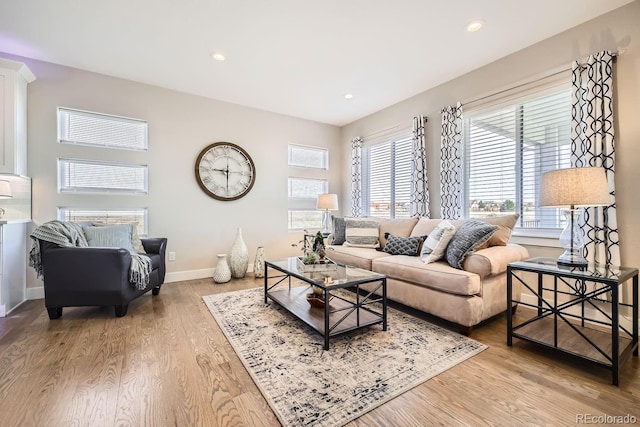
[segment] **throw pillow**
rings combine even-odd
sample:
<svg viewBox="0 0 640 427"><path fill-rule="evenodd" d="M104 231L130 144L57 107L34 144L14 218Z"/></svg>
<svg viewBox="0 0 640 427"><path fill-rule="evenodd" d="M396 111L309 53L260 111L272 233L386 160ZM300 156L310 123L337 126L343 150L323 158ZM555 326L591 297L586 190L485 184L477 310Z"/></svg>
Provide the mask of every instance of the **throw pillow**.
<svg viewBox="0 0 640 427"><path fill-rule="evenodd" d="M411 217L413 218L382 220L379 224L379 239L381 248L384 248L386 244L386 233L401 237L409 237L413 229L418 221L418 217Z"/></svg>
<svg viewBox="0 0 640 427"><path fill-rule="evenodd" d="M446 259L449 265L457 269L463 269L462 265L465 257L487 242L499 227L495 225L488 224L477 220L470 219L465 221L457 230L446 249Z"/></svg>
<svg viewBox="0 0 640 427"><path fill-rule="evenodd" d="M424 242L420 254L421 258L424 263L431 263L442 259L445 254L448 245L455 233L455 227L447 220L442 220L428 236Z"/></svg>
<svg viewBox="0 0 640 427"><path fill-rule="evenodd" d="M499 227L498 229L491 237L483 247L498 246L506 246L510 238L513 229L519 217L519 214L512 214L510 215L504 215L493 217L482 218L481 221L489 224L496 225Z"/></svg>
<svg viewBox="0 0 640 427"><path fill-rule="evenodd" d="M135 249L132 243L132 227L128 224L121 224L123 225L118 225L99 227L83 227L83 231L90 247L108 247L123 248L134 254Z"/></svg>
<svg viewBox="0 0 640 427"><path fill-rule="evenodd" d="M423 237L406 237L396 236L389 233L385 233L386 244L383 249L383 252L393 255L400 255L417 256L419 252L419 248L423 241Z"/></svg>
<svg viewBox="0 0 640 427"><path fill-rule="evenodd" d="M345 245L350 246L375 248L379 246L378 220L371 218L345 218L346 227L345 230Z"/></svg>
<svg viewBox="0 0 640 427"><path fill-rule="evenodd" d="M138 222L126 223L119 223L121 224L115 223L110 224L99 222L95 222L90 225L101 227L116 225L126 225L131 226L132 236L132 243L136 252L139 253L146 254L144 247L138 233Z"/></svg>
<svg viewBox="0 0 640 427"><path fill-rule="evenodd" d="M344 217L332 216L333 230L333 236L332 245L341 245L345 243L346 237L345 233L346 225Z"/></svg>

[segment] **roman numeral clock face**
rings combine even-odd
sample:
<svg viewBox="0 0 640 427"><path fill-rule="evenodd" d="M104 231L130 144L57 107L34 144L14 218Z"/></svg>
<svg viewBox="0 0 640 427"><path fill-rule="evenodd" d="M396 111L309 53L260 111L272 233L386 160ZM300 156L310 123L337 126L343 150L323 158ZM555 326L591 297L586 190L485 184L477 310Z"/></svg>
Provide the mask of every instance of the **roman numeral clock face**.
<svg viewBox="0 0 640 427"><path fill-rule="evenodd" d="M250 191L255 181L255 167L251 158L245 150L234 144L226 142L216 142L203 149L198 156L195 166L196 179L203 191L217 200L228 201L239 199Z"/></svg>

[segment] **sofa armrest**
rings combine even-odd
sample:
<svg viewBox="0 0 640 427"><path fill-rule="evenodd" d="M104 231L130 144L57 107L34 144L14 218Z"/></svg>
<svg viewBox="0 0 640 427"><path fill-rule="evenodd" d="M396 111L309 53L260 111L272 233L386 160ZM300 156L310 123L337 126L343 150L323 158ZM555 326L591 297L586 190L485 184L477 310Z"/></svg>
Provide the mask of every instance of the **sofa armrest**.
<svg viewBox="0 0 640 427"><path fill-rule="evenodd" d="M517 244L510 243L505 246L493 246L476 251L465 258L463 265L464 270L470 272L477 274L483 279L490 275L494 275L506 272L509 263L527 259L529 256L527 249Z"/></svg>
<svg viewBox="0 0 640 427"><path fill-rule="evenodd" d="M48 289L59 291L86 291L90 289L95 289L119 291L130 286L128 278L131 261L131 254L126 250L122 248L90 247L49 247L42 254L42 262L46 293Z"/></svg>

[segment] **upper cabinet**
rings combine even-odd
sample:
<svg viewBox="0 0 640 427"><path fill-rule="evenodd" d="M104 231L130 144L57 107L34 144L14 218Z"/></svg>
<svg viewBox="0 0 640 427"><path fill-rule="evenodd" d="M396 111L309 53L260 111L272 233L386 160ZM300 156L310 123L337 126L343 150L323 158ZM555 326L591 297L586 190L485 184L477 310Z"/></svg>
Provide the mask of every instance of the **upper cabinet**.
<svg viewBox="0 0 640 427"><path fill-rule="evenodd" d="M25 64L0 58L0 173L23 175L27 175L27 84L35 80L35 76Z"/></svg>

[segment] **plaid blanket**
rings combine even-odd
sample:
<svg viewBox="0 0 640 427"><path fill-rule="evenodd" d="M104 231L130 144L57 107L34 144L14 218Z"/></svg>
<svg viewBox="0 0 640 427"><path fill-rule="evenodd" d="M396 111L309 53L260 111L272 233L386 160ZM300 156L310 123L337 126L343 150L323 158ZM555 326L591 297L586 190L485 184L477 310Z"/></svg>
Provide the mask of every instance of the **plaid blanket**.
<svg viewBox="0 0 640 427"><path fill-rule="evenodd" d="M81 225L73 222L59 221L56 220L45 223L35 229L30 236L34 240L29 255L29 265L35 269L38 277L43 276L42 262L40 248L38 240L47 241L65 247L89 247ZM130 282L134 283L137 289L142 290L146 288L149 282L149 274L151 271L151 261L149 257L132 252L132 261L129 270L129 278Z"/></svg>

